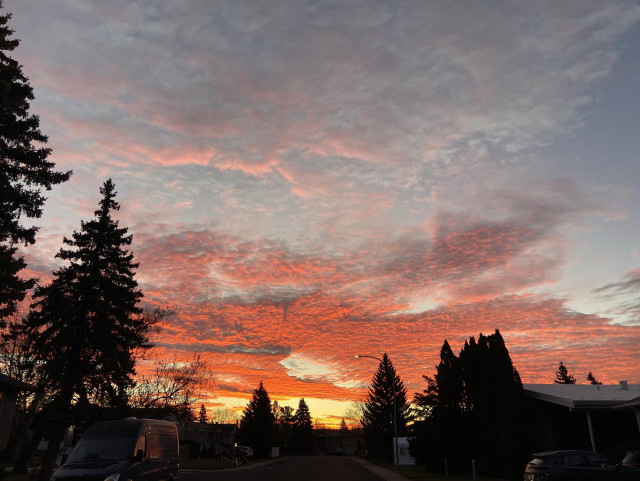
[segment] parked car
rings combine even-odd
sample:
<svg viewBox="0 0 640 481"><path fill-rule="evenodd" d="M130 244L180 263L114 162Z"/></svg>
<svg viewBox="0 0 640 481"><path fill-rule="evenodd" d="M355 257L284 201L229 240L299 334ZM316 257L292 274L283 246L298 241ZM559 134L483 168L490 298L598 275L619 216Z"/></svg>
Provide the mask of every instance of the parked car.
<svg viewBox="0 0 640 481"><path fill-rule="evenodd" d="M598 480L607 481L640 481L640 469L634 469L620 465L610 458L586 450L566 450L558 451L541 452L534 455L525 468L524 481L594 481Z"/></svg>
<svg viewBox="0 0 640 481"><path fill-rule="evenodd" d="M247 446L237 446L236 449L242 453L245 457L253 457L254 455L253 449L251 447Z"/></svg>
<svg viewBox="0 0 640 481"><path fill-rule="evenodd" d="M121 479L128 481L177 481L179 477L179 444L176 424L166 421L130 418L122 420L97 422L87 430L64 463L55 473L51 479L53 481L117 481Z"/></svg>
<svg viewBox="0 0 640 481"><path fill-rule="evenodd" d="M628 451L623 459L622 459L621 463L623 466L635 468L640 468L640 451Z"/></svg>

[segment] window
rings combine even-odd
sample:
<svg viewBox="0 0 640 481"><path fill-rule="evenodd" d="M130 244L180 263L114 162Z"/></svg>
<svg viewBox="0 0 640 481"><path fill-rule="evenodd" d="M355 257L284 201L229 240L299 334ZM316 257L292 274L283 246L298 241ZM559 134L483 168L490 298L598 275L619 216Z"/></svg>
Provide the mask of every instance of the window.
<svg viewBox="0 0 640 481"><path fill-rule="evenodd" d="M177 457L177 443L174 436L167 434L150 434L148 438L148 456L152 459L160 459L164 458Z"/></svg>
<svg viewBox="0 0 640 481"><path fill-rule="evenodd" d="M141 435L136 444L136 446L134 450L134 457L139 452L137 451L142 450L143 454L143 457L146 456L146 435Z"/></svg>

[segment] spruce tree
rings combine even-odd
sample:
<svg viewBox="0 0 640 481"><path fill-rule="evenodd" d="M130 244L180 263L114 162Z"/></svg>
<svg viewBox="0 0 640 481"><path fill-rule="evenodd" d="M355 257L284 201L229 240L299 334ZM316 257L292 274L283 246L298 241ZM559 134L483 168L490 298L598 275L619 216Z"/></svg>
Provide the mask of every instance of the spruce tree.
<svg viewBox="0 0 640 481"><path fill-rule="evenodd" d="M349 429L344 418L342 418L340 425L340 431L345 433L348 432Z"/></svg>
<svg viewBox="0 0 640 481"><path fill-rule="evenodd" d="M129 390L134 383L136 356L151 346L148 338L152 325L139 306L142 295L135 279L135 270L139 265L133 261L133 254L126 248L133 242L127 228L121 228L111 214L119 209L113 182L109 178L100 190L102 198L92 220L81 223L81 229L62 241L69 248L62 248L56 256L70 264L55 271L51 284L35 289L31 310L24 323L24 329L30 340L33 352L40 363L41 377L46 383L52 399L44 410L50 443L54 448L53 456L55 461L55 447L61 438L65 427L81 414L78 410L90 403L120 410L121 415L126 413ZM48 456L43 463L40 479L48 479L52 465Z"/></svg>
<svg viewBox="0 0 640 481"><path fill-rule="evenodd" d="M274 417L269 396L261 381L259 386L253 393L252 398L244 409L238 434L238 440L241 445L247 445L252 447L256 456L265 458L270 456L271 450L273 443Z"/></svg>
<svg viewBox="0 0 640 481"><path fill-rule="evenodd" d="M461 363L451 349L449 343L445 339L440 354L440 362L436 369L435 377L423 376L427 383L427 388L424 392L415 395L415 403L421 415L419 420L414 424L414 439L411 444L411 448L416 458L427 465L440 466L443 458L447 458L449 465L455 468L464 462L466 437L463 432L464 426L464 394Z"/></svg>
<svg viewBox="0 0 640 481"><path fill-rule="evenodd" d="M508 477L521 474L521 467L530 453L526 425L527 417L523 386L518 373L513 365L500 332L496 330L494 334L489 336L480 335L477 342L473 336L465 345L457 358L446 340L440 354L441 360L434 377L424 376L428 384L423 394L418 394L414 397L422 418L414 424L411 445L412 454L419 460L434 468L441 467L443 458L447 458L450 469L459 469L475 458L482 473Z"/></svg>
<svg viewBox="0 0 640 481"><path fill-rule="evenodd" d="M396 411L398 436L406 436L406 427L410 417L410 409L404 384L398 375L389 357L385 353L372 380L368 396L363 406L362 421L367 449L372 456L379 458L393 459L394 415L394 392L396 401L395 407Z"/></svg>
<svg viewBox="0 0 640 481"><path fill-rule="evenodd" d="M35 243L37 227L22 224L23 218L39 218L42 214L42 209L46 198L41 194L42 189L50 190L53 185L61 183L69 179L71 172L59 172L54 170L55 164L47 160L52 150L45 147L48 139L39 129L39 117L29 113L30 103L34 98L33 90L19 63L7 54L19 46L19 40L11 38L14 31L7 26L12 14L0 15L0 327L5 325L7 317L16 312L17 304L24 299L26 292L35 285L35 279L22 279L19 274L27 266L23 258L17 254L17 244L31 245ZM0 0L0 10L4 6Z"/></svg>
<svg viewBox="0 0 640 481"><path fill-rule="evenodd" d="M313 425L312 420L308 406L303 398L301 398L293 419L293 428L294 452L297 454L313 454Z"/></svg>
<svg viewBox="0 0 640 481"><path fill-rule="evenodd" d="M493 335L486 336L480 333L477 344L472 337L460 353L465 391L465 401L468 413L467 420L470 429L467 434L470 441L471 454L483 467L488 473L506 477L520 475L521 467L528 455L526 421L528 419L523 386L518 372L514 367L502 336L497 328Z"/></svg>
<svg viewBox="0 0 640 481"><path fill-rule="evenodd" d="M569 374L567 368L561 360L556 373L556 378L553 383L560 384L575 384L576 381L573 375Z"/></svg>
<svg viewBox="0 0 640 481"><path fill-rule="evenodd" d="M595 377L590 370L587 376L587 382L588 380L591 385L601 385L602 383L595 378Z"/></svg>
<svg viewBox="0 0 640 481"><path fill-rule="evenodd" d="M207 412L205 407L204 404L201 404L198 420L200 424L206 424L208 421Z"/></svg>

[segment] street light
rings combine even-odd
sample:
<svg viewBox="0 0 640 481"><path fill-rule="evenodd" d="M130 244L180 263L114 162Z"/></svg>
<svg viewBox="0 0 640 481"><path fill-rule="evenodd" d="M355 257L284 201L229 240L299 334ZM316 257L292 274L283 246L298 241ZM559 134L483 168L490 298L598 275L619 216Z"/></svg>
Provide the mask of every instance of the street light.
<svg viewBox="0 0 640 481"><path fill-rule="evenodd" d="M398 469L399 462L398 443L398 433L397 414L396 403L395 380L395 375L392 381L393 410L394 436L394 440L395 454L394 461L395 469ZM383 363L383 360L375 356L359 354L355 354L355 358L369 358L377 360L381 363ZM390 373L386 373L387 375Z"/></svg>

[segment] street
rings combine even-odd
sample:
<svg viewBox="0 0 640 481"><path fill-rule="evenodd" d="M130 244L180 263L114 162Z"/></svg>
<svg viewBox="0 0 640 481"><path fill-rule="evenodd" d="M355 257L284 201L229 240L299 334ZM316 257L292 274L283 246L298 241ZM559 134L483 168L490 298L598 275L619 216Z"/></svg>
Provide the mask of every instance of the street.
<svg viewBox="0 0 640 481"><path fill-rule="evenodd" d="M196 471L181 471L180 476L181 481L276 481L339 481L343 480L356 481L381 481L385 479L375 474L358 462L355 458L349 457L309 456L305 457L293 457L285 458L263 465L257 464L253 467L238 469L194 472ZM390 473L392 477L395 473Z"/></svg>

